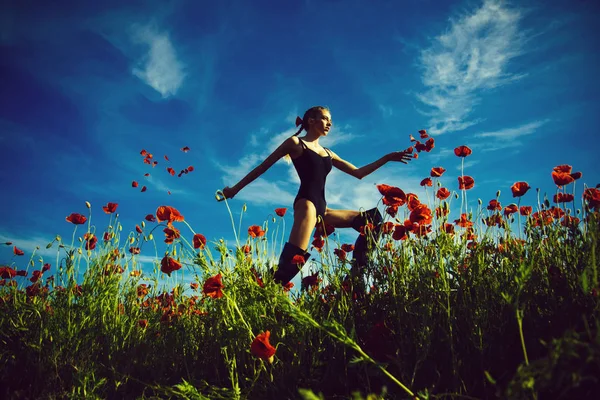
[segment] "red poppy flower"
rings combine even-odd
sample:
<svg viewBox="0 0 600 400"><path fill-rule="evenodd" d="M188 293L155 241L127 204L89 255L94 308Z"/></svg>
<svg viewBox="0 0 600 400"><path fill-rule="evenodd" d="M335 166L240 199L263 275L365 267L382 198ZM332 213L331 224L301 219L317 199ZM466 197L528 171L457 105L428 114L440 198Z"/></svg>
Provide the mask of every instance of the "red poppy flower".
<svg viewBox="0 0 600 400"><path fill-rule="evenodd" d="M33 271L32 276L30 279L31 282L33 283L37 282L42 275L42 272L38 270L34 270L36 271Z"/></svg>
<svg viewBox="0 0 600 400"><path fill-rule="evenodd" d="M418 159L419 156L418 153L414 153L413 156L414 159Z"/></svg>
<svg viewBox="0 0 600 400"><path fill-rule="evenodd" d="M502 208L501 203L495 199L491 199L488 204L487 209L491 211L501 210Z"/></svg>
<svg viewBox="0 0 600 400"><path fill-rule="evenodd" d="M390 206L386 207L386 213L389 215L393 218L395 218L398 210L398 206L396 205L392 206Z"/></svg>
<svg viewBox="0 0 600 400"><path fill-rule="evenodd" d="M354 245L350 244L342 244L341 248L346 252L352 252L354 249Z"/></svg>
<svg viewBox="0 0 600 400"><path fill-rule="evenodd" d="M420 137L421 139L425 139L429 137L426 131L427 130L419 130Z"/></svg>
<svg viewBox="0 0 600 400"><path fill-rule="evenodd" d="M435 146L434 144L435 142L433 138L429 138L425 143L425 149L423 149L427 152L430 152Z"/></svg>
<svg viewBox="0 0 600 400"><path fill-rule="evenodd" d="M426 225L431 223L433 219L431 211L426 204L420 204L410 213L409 218L411 222L420 224L421 225Z"/></svg>
<svg viewBox="0 0 600 400"><path fill-rule="evenodd" d="M421 186L427 186L431 187L433 184L431 178L428 177L428 178L423 179L420 183Z"/></svg>
<svg viewBox="0 0 600 400"><path fill-rule="evenodd" d="M522 181L514 183L511 187L511 190L514 198L515 197L520 197L524 195L531 187L529 186L527 182Z"/></svg>
<svg viewBox="0 0 600 400"><path fill-rule="evenodd" d="M389 221L386 222L382 224L381 223L380 230L383 235L391 233L394 229L395 224L393 222Z"/></svg>
<svg viewBox="0 0 600 400"><path fill-rule="evenodd" d="M245 255L250 254L251 250L251 246L249 245L243 245L245 246L241 246L243 247L241 248Z"/></svg>
<svg viewBox="0 0 600 400"><path fill-rule="evenodd" d="M173 168L169 167L166 169L169 174L173 176L175 175L175 170Z"/></svg>
<svg viewBox="0 0 600 400"><path fill-rule="evenodd" d="M207 241L204 235L198 233L193 236L193 247L196 249L200 249L200 250L204 249L205 245L206 245Z"/></svg>
<svg viewBox="0 0 600 400"><path fill-rule="evenodd" d="M388 206L401 206L405 204L406 198L406 194L399 188L384 184L378 184L377 188L382 196L384 196L383 203Z"/></svg>
<svg viewBox="0 0 600 400"><path fill-rule="evenodd" d="M597 188L588 188L584 190L583 197L586 202L587 200L588 206L592 209L596 209L600 208L600 190Z"/></svg>
<svg viewBox="0 0 600 400"><path fill-rule="evenodd" d="M3 279L11 279L17 276L17 271L14 269L10 267L6 266L1 266L0 269L0 277Z"/></svg>
<svg viewBox="0 0 600 400"><path fill-rule="evenodd" d="M346 260L346 252L342 249L340 249L336 248L335 250L334 248L334 254L338 257L340 261L342 261Z"/></svg>
<svg viewBox="0 0 600 400"><path fill-rule="evenodd" d="M573 179L576 180L580 179L582 177L582 173L580 172L575 172L570 174Z"/></svg>
<svg viewBox="0 0 600 400"><path fill-rule="evenodd" d="M138 326L143 329L147 328L148 324L148 320L146 319L140 319L138 322Z"/></svg>
<svg viewBox="0 0 600 400"><path fill-rule="evenodd" d="M468 146L462 145L454 149L454 152L456 156L461 157L466 157L472 154L472 151Z"/></svg>
<svg viewBox="0 0 600 400"><path fill-rule="evenodd" d="M158 222L166 221L170 224L173 222L183 222L184 218L176 208L169 206L158 206L156 213L156 218Z"/></svg>
<svg viewBox="0 0 600 400"><path fill-rule="evenodd" d="M106 204L108 205L103 206L102 208L106 214L110 214L115 212L118 206L118 203L114 203L110 202Z"/></svg>
<svg viewBox="0 0 600 400"><path fill-rule="evenodd" d="M186 153L191 150L190 149L188 146L184 146L186 147L181 148L181 152L182 150L185 154Z"/></svg>
<svg viewBox="0 0 600 400"><path fill-rule="evenodd" d="M192 166L188 166L187 169L187 171L191 172L194 171L194 167Z"/></svg>
<svg viewBox="0 0 600 400"><path fill-rule="evenodd" d="M447 188L443 187L441 188L439 188L436 194L436 197L441 200L444 200L450 196L450 192Z"/></svg>
<svg viewBox="0 0 600 400"><path fill-rule="evenodd" d="M399 224L395 226L395 228L392 237L395 240L405 240L408 238L407 234L407 230L404 225Z"/></svg>
<svg viewBox="0 0 600 400"><path fill-rule="evenodd" d="M446 207L436 207L435 212L437 218L440 218L445 216L449 214L449 209Z"/></svg>
<svg viewBox="0 0 600 400"><path fill-rule="evenodd" d="M572 177L570 173L553 171L551 175L556 185L560 187L568 184L574 182L574 178Z"/></svg>
<svg viewBox="0 0 600 400"><path fill-rule="evenodd" d="M445 223L443 226L443 228L444 232L450 235L454 234L455 232L454 227L455 226L449 223Z"/></svg>
<svg viewBox="0 0 600 400"><path fill-rule="evenodd" d="M23 251L19 249L15 246L13 248L13 253L18 256L20 256L24 255L24 251Z"/></svg>
<svg viewBox="0 0 600 400"><path fill-rule="evenodd" d="M155 222L156 220L156 219L153 214L148 214L145 216L145 220L151 222Z"/></svg>
<svg viewBox="0 0 600 400"><path fill-rule="evenodd" d="M141 234L142 232L142 230L140 226L138 225L137 224L135 228L137 233Z"/></svg>
<svg viewBox="0 0 600 400"><path fill-rule="evenodd" d="M460 217L460 219L454 220L455 224L461 227L466 228L473 226L473 222L468 219L468 215L466 213L462 213Z"/></svg>
<svg viewBox="0 0 600 400"><path fill-rule="evenodd" d="M270 333L268 330L263 333L258 334L250 346L251 354L255 356L271 363L273 362L273 358L277 350L269 343Z"/></svg>
<svg viewBox="0 0 600 400"><path fill-rule="evenodd" d="M561 173L571 174L572 168L572 166L568 165L560 165L553 168L553 170L554 172Z"/></svg>
<svg viewBox="0 0 600 400"><path fill-rule="evenodd" d="M47 264L44 264L42 268L42 272L46 272L46 271L50 270L51 266L49 263L45 263Z"/></svg>
<svg viewBox="0 0 600 400"><path fill-rule="evenodd" d="M530 206L521 206L520 209L520 215L525 216L526 216L530 215L532 211L532 207Z"/></svg>
<svg viewBox="0 0 600 400"><path fill-rule="evenodd" d="M129 252L132 254L140 254L140 248L138 247L130 247Z"/></svg>
<svg viewBox="0 0 600 400"><path fill-rule="evenodd" d="M275 212L278 216L282 217L286 214L287 208L277 208L276 207Z"/></svg>
<svg viewBox="0 0 600 400"><path fill-rule="evenodd" d="M315 237L311 244L312 244L313 248L315 248L318 252L322 252L323 247L325 243L324 239L322 237L318 236L319 237Z"/></svg>
<svg viewBox="0 0 600 400"><path fill-rule="evenodd" d="M144 185L141 190L141 192L145 192L147 189L146 185L145 187Z"/></svg>
<svg viewBox="0 0 600 400"><path fill-rule="evenodd" d="M76 213L73 213L66 217L66 221L76 225L83 224L87 221L87 218L84 216L80 214Z"/></svg>
<svg viewBox="0 0 600 400"><path fill-rule="evenodd" d="M174 271L181 269L182 266L181 263L174 259L168 256L165 256L161 261L161 271L166 274L170 276L170 274Z"/></svg>
<svg viewBox="0 0 600 400"><path fill-rule="evenodd" d="M132 181L132 186L133 188L137 188L138 186L138 182L136 181Z"/></svg>
<svg viewBox="0 0 600 400"><path fill-rule="evenodd" d="M172 244L174 240L179 238L181 236L180 231L176 228L172 226L164 229L163 232L164 232L166 237L165 239L165 243L170 244Z"/></svg>
<svg viewBox="0 0 600 400"><path fill-rule="evenodd" d="M294 255L291 261L292 264L300 265L304 265L305 261L306 262L305 258L301 255Z"/></svg>
<svg viewBox="0 0 600 400"><path fill-rule="evenodd" d="M430 176L433 177L441 177L446 170L445 168L441 167L435 167L431 169Z"/></svg>
<svg viewBox="0 0 600 400"><path fill-rule="evenodd" d="M143 157L147 156L148 152L144 149L143 148L140 152L140 155L145 156Z"/></svg>
<svg viewBox="0 0 600 400"><path fill-rule="evenodd" d="M248 234L253 238L261 237L265 235L265 231L259 226L257 225L253 225L248 228Z"/></svg>
<svg viewBox="0 0 600 400"><path fill-rule="evenodd" d="M90 233L86 233L84 236L84 239L86 242L85 246L86 250L91 250L95 249L98 240L96 236Z"/></svg>
<svg viewBox="0 0 600 400"><path fill-rule="evenodd" d="M222 298L224 294L223 294L222 290L224 287L221 280L222 276L220 273L216 275L207 279L203 286L203 293L207 296L215 299Z"/></svg>
<svg viewBox="0 0 600 400"><path fill-rule="evenodd" d="M157 161L153 161L152 164L153 169L158 163Z"/></svg>
<svg viewBox="0 0 600 400"><path fill-rule="evenodd" d="M504 208L504 215L507 216L508 216L515 213L519 211L519 209L517 205L513 203L509 205Z"/></svg>
<svg viewBox="0 0 600 400"><path fill-rule="evenodd" d="M553 202L558 203L563 203L572 202L574 199L574 195L572 194L568 194L558 193L553 196Z"/></svg>
<svg viewBox="0 0 600 400"><path fill-rule="evenodd" d="M459 185L459 189L462 190L468 190L473 188L474 186L474 180L472 177L468 176L459 176L458 179Z"/></svg>
<svg viewBox="0 0 600 400"><path fill-rule="evenodd" d="M302 288L306 290L311 288L312 287L317 287L322 280L322 279L318 277L319 272L317 272L312 275L308 275L303 278L301 282L301 284ZM338 250L340 249L335 249Z"/></svg>

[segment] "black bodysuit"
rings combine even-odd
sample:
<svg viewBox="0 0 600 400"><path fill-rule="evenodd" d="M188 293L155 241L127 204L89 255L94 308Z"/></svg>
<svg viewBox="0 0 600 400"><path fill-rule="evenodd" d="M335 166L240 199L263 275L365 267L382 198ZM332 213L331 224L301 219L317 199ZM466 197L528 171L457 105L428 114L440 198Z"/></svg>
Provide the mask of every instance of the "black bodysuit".
<svg viewBox="0 0 600 400"><path fill-rule="evenodd" d="M317 216L324 217L326 209L325 188L326 177L332 168L332 159L329 150L325 149L329 156L322 156L307 147L303 140L299 139L303 149L302 155L292 160L295 168L299 176L301 183L298 193L295 199L294 204L301 198L309 200L315 205Z"/></svg>

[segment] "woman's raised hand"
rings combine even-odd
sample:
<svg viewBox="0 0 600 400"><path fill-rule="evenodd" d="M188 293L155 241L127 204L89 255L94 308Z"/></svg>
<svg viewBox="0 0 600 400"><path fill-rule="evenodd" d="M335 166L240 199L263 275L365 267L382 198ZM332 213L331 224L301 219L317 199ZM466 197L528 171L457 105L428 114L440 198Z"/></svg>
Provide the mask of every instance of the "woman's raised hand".
<svg viewBox="0 0 600 400"><path fill-rule="evenodd" d="M234 189L227 186L223 189L221 191L217 191L217 196L216 196L218 201L221 201L225 199L230 199L234 197L237 193L238 191ZM222 197L219 196L219 194L222 194Z"/></svg>
<svg viewBox="0 0 600 400"><path fill-rule="evenodd" d="M405 151L400 151L396 152L393 152L388 154L389 158L390 161L394 161L401 162L405 164L406 164L413 158L412 154Z"/></svg>

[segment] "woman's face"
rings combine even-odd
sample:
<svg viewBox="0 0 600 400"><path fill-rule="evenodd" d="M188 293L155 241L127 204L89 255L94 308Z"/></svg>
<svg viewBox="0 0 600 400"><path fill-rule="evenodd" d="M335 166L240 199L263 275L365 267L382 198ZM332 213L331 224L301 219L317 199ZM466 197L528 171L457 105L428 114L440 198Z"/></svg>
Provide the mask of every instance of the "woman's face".
<svg viewBox="0 0 600 400"><path fill-rule="evenodd" d="M311 129L312 129L321 136L326 136L330 129L332 125L331 116L330 112L327 110L319 110L318 115L314 118L310 118L310 122L312 122L310 125Z"/></svg>

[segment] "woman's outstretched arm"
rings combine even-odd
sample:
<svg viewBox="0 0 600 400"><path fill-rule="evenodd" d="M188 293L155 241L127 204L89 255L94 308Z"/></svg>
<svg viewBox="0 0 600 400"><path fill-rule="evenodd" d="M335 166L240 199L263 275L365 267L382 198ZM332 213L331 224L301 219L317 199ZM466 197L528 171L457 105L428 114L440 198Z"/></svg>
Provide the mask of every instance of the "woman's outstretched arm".
<svg viewBox="0 0 600 400"><path fill-rule="evenodd" d="M222 191L225 198L229 199L234 197L238 192L265 172L276 162L284 156L290 153L290 151L298 144L298 140L295 136L287 139L260 164L250 172L236 184L232 187L225 187Z"/></svg>
<svg viewBox="0 0 600 400"><path fill-rule="evenodd" d="M339 157L336 153L332 152L333 155L332 160L334 166L342 171L359 179L362 179L390 161L401 162L406 164L413 158L411 154L403 151L388 153L379 159L369 164L359 168L347 161Z"/></svg>

